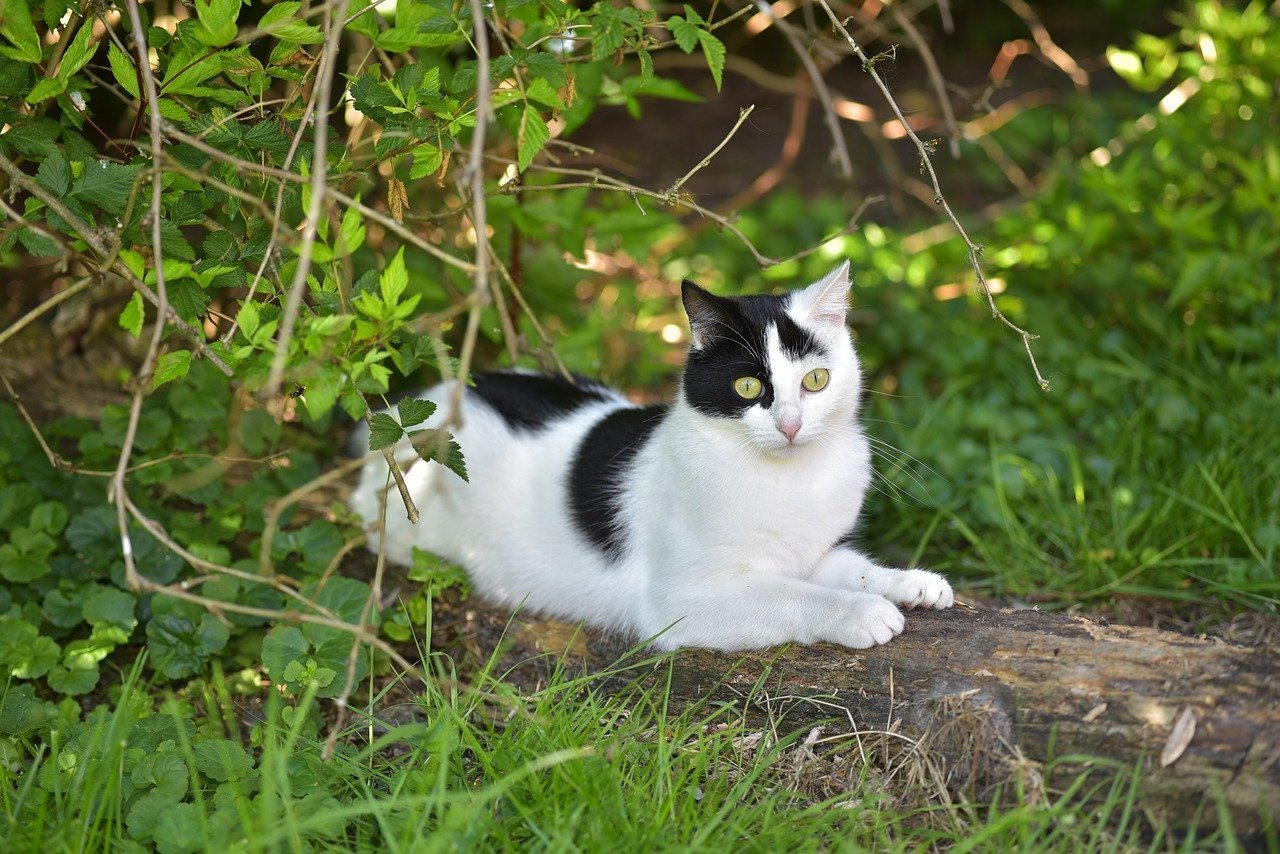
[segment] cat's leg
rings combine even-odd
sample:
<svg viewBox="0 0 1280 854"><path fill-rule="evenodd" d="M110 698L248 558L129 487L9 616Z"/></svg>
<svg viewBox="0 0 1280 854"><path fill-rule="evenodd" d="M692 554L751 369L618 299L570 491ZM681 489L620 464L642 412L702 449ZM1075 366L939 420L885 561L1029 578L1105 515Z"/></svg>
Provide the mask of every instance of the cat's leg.
<svg viewBox="0 0 1280 854"><path fill-rule="evenodd" d="M949 583L939 574L921 569L904 570L882 567L851 548L837 546L821 559L809 579L813 583L839 589L876 594L908 608L918 607L944 609L954 605L954 597Z"/></svg>
<svg viewBox="0 0 1280 854"><path fill-rule="evenodd" d="M888 642L904 629L904 616L894 604L882 596L827 587L791 578L750 573L712 581L703 577L695 583L687 580L665 588L650 600L648 627L655 636L653 646L663 649L692 646L729 650L762 648L788 642L812 643L826 641L853 648L865 648Z"/></svg>

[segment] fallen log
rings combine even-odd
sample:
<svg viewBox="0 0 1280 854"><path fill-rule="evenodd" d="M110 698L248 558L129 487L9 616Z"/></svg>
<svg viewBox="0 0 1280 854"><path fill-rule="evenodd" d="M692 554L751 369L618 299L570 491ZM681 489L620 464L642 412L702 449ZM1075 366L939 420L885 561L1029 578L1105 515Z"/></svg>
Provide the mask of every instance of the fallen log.
<svg viewBox="0 0 1280 854"><path fill-rule="evenodd" d="M825 720L832 731L892 731L942 763L949 785L975 798L1012 779L1043 778L1048 787L1064 786L1095 758L1116 773L1140 773L1140 804L1154 820L1179 828L1216 826L1220 805L1230 816L1237 832L1258 839L1272 816L1280 815L1280 658L1273 649L1255 649L1153 629L1109 624L1081 617L1033 611L981 610L959 606L951 611L910 613L905 633L886 646L859 651L818 644L741 655L684 649L654 670L664 678L670 666L672 706L707 699L745 703L747 715L768 713L797 728ZM509 662L539 651L594 673L610 668L633 644L549 620L509 615L473 602L465 605L465 620L437 619L460 630L467 647L484 654L505 643Z"/></svg>

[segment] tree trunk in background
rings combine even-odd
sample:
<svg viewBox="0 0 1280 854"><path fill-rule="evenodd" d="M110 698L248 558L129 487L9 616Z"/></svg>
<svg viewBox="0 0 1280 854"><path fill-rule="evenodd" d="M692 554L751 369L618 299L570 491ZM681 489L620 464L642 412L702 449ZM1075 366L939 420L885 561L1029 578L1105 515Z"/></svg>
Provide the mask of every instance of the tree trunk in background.
<svg viewBox="0 0 1280 854"><path fill-rule="evenodd" d="M1261 834L1268 815L1280 815L1280 658L1274 650L1246 648L1159 630L1101 623L1079 617L1031 611L977 610L961 606L946 612L910 612L905 634L885 646L859 652L826 645L737 655L689 649L672 656L672 706L705 699L735 702L749 717L779 719L788 730L825 722L826 732L895 733L892 740L930 756L952 789L973 797L989 796L993 786L1016 781L1034 794L1040 782L1060 789L1087 767L1129 775L1140 768L1139 808L1176 827L1213 826L1219 821L1216 799L1228 809L1238 833ZM530 616L509 623L507 612L468 602L464 621L437 615L437 629L458 629L468 648L487 654L506 630L507 662L538 652L565 654L570 662L593 673L611 667L632 644ZM546 672L543 664L517 671L516 679L531 680ZM642 671L665 678L666 663Z"/></svg>

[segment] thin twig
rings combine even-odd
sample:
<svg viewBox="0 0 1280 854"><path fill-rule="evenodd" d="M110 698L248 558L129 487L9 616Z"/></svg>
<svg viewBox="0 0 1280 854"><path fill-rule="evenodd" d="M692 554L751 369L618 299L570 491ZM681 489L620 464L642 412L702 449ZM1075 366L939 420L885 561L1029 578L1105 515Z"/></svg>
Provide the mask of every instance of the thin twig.
<svg viewBox="0 0 1280 854"><path fill-rule="evenodd" d="M47 442L39 428L27 410L18 393L11 384L8 378L0 373L0 380L3 384L12 402L32 432L52 467L59 470L72 470L71 464L55 452Z"/></svg>
<svg viewBox="0 0 1280 854"><path fill-rule="evenodd" d="M752 105L741 110L737 121L721 141L698 163L689 170L670 187L666 192L670 204L675 202L682 187L699 171L706 167L730 141L754 110L756 106Z"/></svg>
<svg viewBox="0 0 1280 854"><path fill-rule="evenodd" d="M992 317L1020 335L1038 384L1045 391L1050 390L1050 383L1041 374L1032 351L1031 343L1038 336L1021 328L1006 317L996 306L993 293L982 269L979 258L982 249L971 240L942 193L941 187L927 147L914 132L883 80L876 70L874 61L867 55L834 13L826 0L815 0L827 14L836 30L843 36L883 94L907 134L918 150L922 166L927 170L933 185L935 204L942 208L965 243L971 265L975 272L980 289L987 301Z"/></svg>
<svg viewBox="0 0 1280 854"><path fill-rule="evenodd" d="M90 288L97 283L97 277L92 275L83 277L29 311L7 328L0 332L0 346L31 323L47 312L66 301Z"/></svg>
<svg viewBox="0 0 1280 854"><path fill-rule="evenodd" d="M155 273L158 317L146 355L136 378L129 416L115 473L109 485L108 498L116 505L118 529L125 566L127 584L136 590L140 586L129 532L126 505L128 501L125 480L141 415L143 401L148 391L164 334L164 321L169 309L163 259L162 213L163 191L163 142L158 89L149 62L149 49L136 0L129 0L127 6L133 30L134 43L150 117L152 196L150 214L151 222L152 262Z"/></svg>
<svg viewBox="0 0 1280 854"><path fill-rule="evenodd" d="M469 184L472 205L471 218L475 235L476 250L473 291L475 295L469 315L458 365L458 382L454 384L446 423L451 429L460 426L461 404L478 336L481 313L489 296L488 267L490 254L487 232L487 212L484 188L483 154L487 124L491 114L491 89L488 36L481 0L470 0L470 10L473 27L473 40L477 58L475 124L470 146L470 156L465 174Z"/></svg>
<svg viewBox="0 0 1280 854"><path fill-rule="evenodd" d="M958 159L960 155L959 141L960 133L944 80L935 56L926 41L912 22L894 3L888 6L890 14L920 54L936 94L948 132L949 149L952 157Z"/></svg>
<svg viewBox="0 0 1280 854"><path fill-rule="evenodd" d="M106 229L97 230L85 223L52 194L33 180L4 155L0 153L0 170L8 174L12 183L41 201L72 228L98 257L98 269L103 272L110 270L118 274L147 300L159 308L160 300L156 293L118 259L119 243L115 232ZM166 303L166 312L160 312L161 317L167 316L167 322L189 339L198 352L229 377L233 371L222 358L210 349L202 331L192 326L180 317Z"/></svg>
<svg viewBox="0 0 1280 854"><path fill-rule="evenodd" d="M310 186L311 196L297 254L296 268L281 317L275 352L263 393L269 400L279 394L294 329L311 268L313 251L320 217L324 214L325 200L328 189L328 158L327 154L330 106L338 46L342 33L341 26L334 26L333 18L343 19L350 0L339 0L333 8L326 8L324 20L324 40L317 76L317 104L313 114L314 128Z"/></svg>
<svg viewBox="0 0 1280 854"><path fill-rule="evenodd" d="M853 169L847 145L834 108L832 97L821 72L801 41L794 27L788 22L775 16L769 3L764 0L755 0L756 7L776 24L804 66L814 86L815 91L824 108L824 117L832 138L834 155L843 176L848 179L853 177Z"/></svg>

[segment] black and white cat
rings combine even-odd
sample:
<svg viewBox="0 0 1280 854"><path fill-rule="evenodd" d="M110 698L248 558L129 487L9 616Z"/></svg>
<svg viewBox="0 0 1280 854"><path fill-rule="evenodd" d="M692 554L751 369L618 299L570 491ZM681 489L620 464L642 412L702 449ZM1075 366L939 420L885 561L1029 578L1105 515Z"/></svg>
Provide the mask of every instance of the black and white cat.
<svg viewBox="0 0 1280 854"><path fill-rule="evenodd" d="M385 517L387 558L408 564L415 545L463 565L483 598L644 638L663 649L698 646L730 650L827 641L859 649L887 642L902 631L905 620L898 606L944 608L954 603L950 585L935 572L881 568L853 547L853 533L872 474L869 444L857 421L861 386L859 363L845 322L849 279L847 263L811 286L782 296L717 297L686 281L682 293L694 337L677 400L669 406L637 406L603 385L519 372L480 373L464 397L457 439L467 462L469 484L439 465L418 462L404 475L423 517L415 527L392 504ZM350 505L370 524L370 549L379 548L377 522L388 479L385 461L375 458L365 466ZM443 423L452 388L440 385L421 394L440 405L427 427ZM416 458L407 446L396 453L403 466Z"/></svg>

